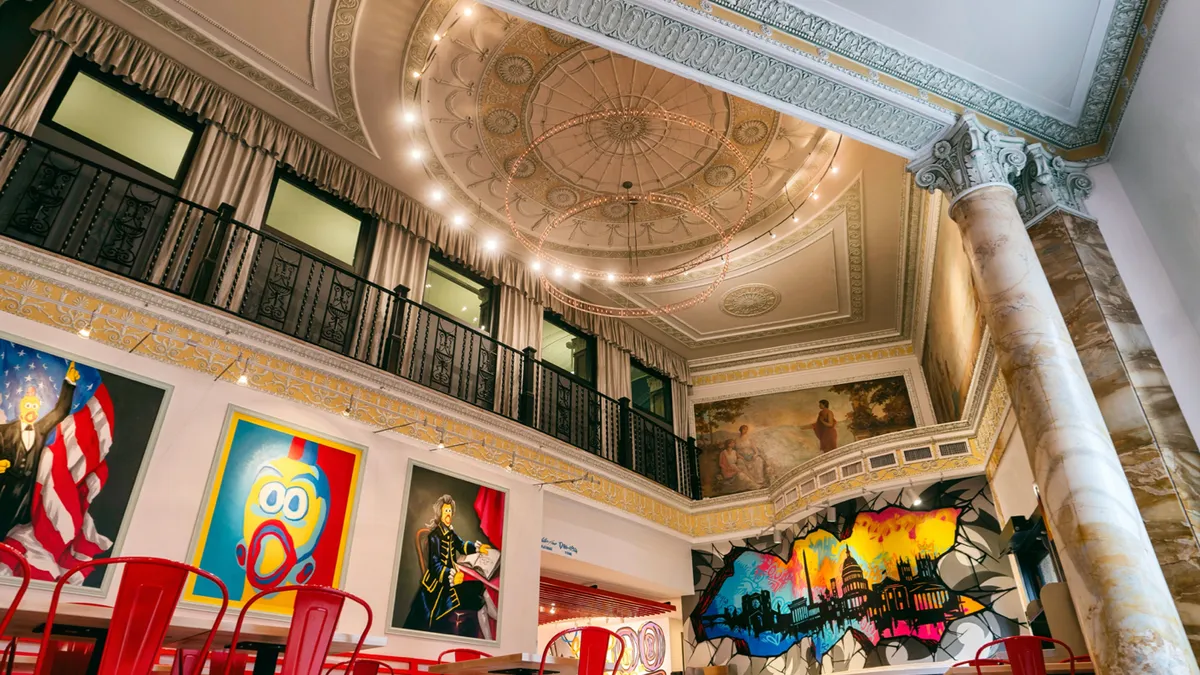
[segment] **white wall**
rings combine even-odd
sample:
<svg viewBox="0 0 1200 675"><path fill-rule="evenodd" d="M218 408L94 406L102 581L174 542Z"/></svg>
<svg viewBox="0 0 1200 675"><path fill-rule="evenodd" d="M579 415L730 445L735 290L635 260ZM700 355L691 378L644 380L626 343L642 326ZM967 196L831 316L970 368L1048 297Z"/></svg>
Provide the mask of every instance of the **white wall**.
<svg viewBox="0 0 1200 675"><path fill-rule="evenodd" d="M544 499L542 527L543 547L547 550L544 566L567 572L567 576L577 577L582 574L596 575L595 581L607 581L639 591L653 593L659 596L651 599L673 599L693 593L691 546L686 540L636 522L610 511L594 507L560 495L547 494ZM569 555L558 544L574 548ZM570 560L554 561L552 555Z"/></svg>
<svg viewBox="0 0 1200 675"><path fill-rule="evenodd" d="M1200 372L1196 358L1200 351L1200 335L1181 299L1200 300L1200 257L1194 258L1188 264L1187 273L1195 275L1189 286L1172 285L1171 275L1153 240L1158 221L1148 219L1154 217L1159 207L1135 210L1134 195L1138 187L1128 187L1141 179L1126 179L1116 159L1112 163L1098 166L1087 171L1096 184L1087 204L1088 212L1096 218L1102 234L1160 360L1184 415L1194 433L1200 430ZM1167 229L1187 230L1189 223L1181 221ZM1157 37L1150 55L1152 59L1159 46ZM1123 124L1118 146L1128 129ZM1176 3L1167 7L1169 13L1182 3ZM1200 182L1191 187L1200 193ZM1136 124L1131 133L1138 134ZM1195 178L1200 181L1200 172Z"/></svg>
<svg viewBox="0 0 1200 675"><path fill-rule="evenodd" d="M1014 429L1009 435L1005 452L990 482L1002 525L1015 516L1030 517L1037 508L1037 495L1035 491L1033 474L1024 443L1019 431ZM1009 420L1015 419L1010 415Z"/></svg>
<svg viewBox="0 0 1200 675"><path fill-rule="evenodd" d="M1192 2L1168 2L1124 115L1110 156L1111 162L1171 282L1194 329L1200 326L1200 251L1200 137L1195 123L1200 113L1200 91L1195 74L1200 64L1200 41L1196 40L1195 27L1200 24L1200 3Z"/></svg>
<svg viewBox="0 0 1200 675"><path fill-rule="evenodd" d="M5 313L0 326L18 341L101 367L128 372L175 387L138 497L120 555L154 555L185 561L229 403L368 448L360 476L360 496L355 516L343 588L369 601L376 618L370 634L385 635L397 539L402 515L407 461L412 458L509 489L499 646L484 648L495 653L529 652L537 646L537 588L540 566L539 543L542 533L542 493L523 478L445 452L431 453L427 447L405 442L394 435L376 435L365 425L229 383L215 383L212 377L116 349ZM454 644L435 639L392 635L377 653L430 658ZM342 630L360 630L364 619L360 609L354 608L345 611L340 626ZM114 600L117 584L111 583L107 600ZM11 597L11 588L4 587L0 597ZM33 590L32 596L49 593Z"/></svg>

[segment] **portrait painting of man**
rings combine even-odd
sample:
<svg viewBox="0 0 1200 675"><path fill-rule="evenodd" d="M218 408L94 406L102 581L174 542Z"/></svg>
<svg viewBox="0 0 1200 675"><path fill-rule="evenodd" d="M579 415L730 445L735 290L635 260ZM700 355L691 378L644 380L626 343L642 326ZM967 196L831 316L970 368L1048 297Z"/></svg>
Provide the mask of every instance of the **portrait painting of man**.
<svg viewBox="0 0 1200 675"><path fill-rule="evenodd" d="M169 397L168 389L12 340L0 339L0 540L21 552L31 564L33 580L53 582L77 563L110 556L131 510L137 488ZM69 584L100 588L106 568L97 568L83 578L68 579ZM0 552L0 576L12 576L16 561Z"/></svg>
<svg viewBox="0 0 1200 675"><path fill-rule="evenodd" d="M502 569L501 556L505 516L506 493L502 490L414 463L410 467L406 499L406 511L401 535L390 629L449 635L485 643L497 642Z"/></svg>

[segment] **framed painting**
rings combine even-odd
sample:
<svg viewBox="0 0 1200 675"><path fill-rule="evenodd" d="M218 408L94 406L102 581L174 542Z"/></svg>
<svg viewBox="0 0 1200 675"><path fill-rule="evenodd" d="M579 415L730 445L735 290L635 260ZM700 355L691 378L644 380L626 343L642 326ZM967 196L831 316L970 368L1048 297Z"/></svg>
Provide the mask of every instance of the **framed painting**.
<svg viewBox="0 0 1200 675"><path fill-rule="evenodd" d="M413 461L408 466L405 493L405 506L401 524L388 627L389 632L428 634L485 645L498 645L503 572L503 542L507 513L507 490Z"/></svg>
<svg viewBox="0 0 1200 675"><path fill-rule="evenodd" d="M32 567L32 578L35 582L56 583L74 564L112 556L119 552L170 397L171 387L0 334L0 539L23 552ZM108 574L103 566L68 580L71 588L103 594ZM0 553L0 579L14 580L15 561Z"/></svg>
<svg viewBox="0 0 1200 675"><path fill-rule="evenodd" d="M895 375L864 380L853 380L728 399L697 402L694 407L702 496L714 497L766 488L775 477L812 458L859 440L916 427L916 419L905 375Z"/></svg>
<svg viewBox="0 0 1200 675"><path fill-rule="evenodd" d="M256 593L287 585L308 584L341 587L359 488L358 475L365 457L364 448L230 406L188 561L220 578L229 591L231 609L240 607ZM185 588L183 600L208 605L220 605L220 590L209 580L192 577ZM288 594L259 600L254 608L269 613L289 613L293 596Z"/></svg>

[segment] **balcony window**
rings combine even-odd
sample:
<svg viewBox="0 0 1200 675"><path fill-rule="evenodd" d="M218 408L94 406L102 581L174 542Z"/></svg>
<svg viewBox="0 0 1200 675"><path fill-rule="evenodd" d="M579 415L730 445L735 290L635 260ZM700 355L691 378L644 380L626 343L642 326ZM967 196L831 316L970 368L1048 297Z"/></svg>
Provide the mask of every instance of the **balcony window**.
<svg viewBox="0 0 1200 675"><path fill-rule="evenodd" d="M175 186L180 185L200 134L200 125L195 120L169 108L159 101L109 75L91 71L91 67L76 65L68 70L48 105L42 120L44 125L86 146L100 151L124 165Z"/></svg>
<svg viewBox="0 0 1200 675"><path fill-rule="evenodd" d="M321 258L360 273L366 261L369 245L369 232L364 215L351 206L340 202L332 195L325 193L293 176L281 174L276 177L265 218L265 229L292 244Z"/></svg>
<svg viewBox="0 0 1200 675"><path fill-rule="evenodd" d="M631 360L631 403L634 408L654 416L669 424L672 420L672 408L670 380L640 364L635 360Z"/></svg>
<svg viewBox="0 0 1200 675"><path fill-rule="evenodd" d="M445 259L432 255L429 260L422 298L422 305L433 308L467 326L474 328L490 335L493 328L493 313L495 293L494 286L477 277L468 270Z"/></svg>
<svg viewBox="0 0 1200 675"><path fill-rule="evenodd" d="M596 351L594 338L564 323L548 313L544 318L541 357L542 362L568 373L589 384L595 384L595 357Z"/></svg>

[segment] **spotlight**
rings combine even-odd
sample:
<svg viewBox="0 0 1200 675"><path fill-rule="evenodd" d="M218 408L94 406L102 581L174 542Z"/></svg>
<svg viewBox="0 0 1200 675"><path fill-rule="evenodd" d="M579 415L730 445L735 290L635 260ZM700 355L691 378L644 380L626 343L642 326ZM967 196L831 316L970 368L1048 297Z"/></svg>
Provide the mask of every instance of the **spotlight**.
<svg viewBox="0 0 1200 675"><path fill-rule="evenodd" d="M782 535L777 528L773 529L772 536L774 544L782 544Z"/></svg>
<svg viewBox="0 0 1200 675"><path fill-rule="evenodd" d="M414 79L418 79L422 76L421 75L420 71L414 71L416 70L412 71L412 76Z"/></svg>
<svg viewBox="0 0 1200 675"><path fill-rule="evenodd" d="M465 216L462 214L455 214L452 219L453 224L456 226L461 226L465 221Z"/></svg>
<svg viewBox="0 0 1200 675"><path fill-rule="evenodd" d="M772 230L768 232L771 239L776 239L777 237L776 233Z"/></svg>
<svg viewBox="0 0 1200 675"><path fill-rule="evenodd" d="M535 271L540 271L542 267L540 260L535 260L532 264L532 269Z"/></svg>
<svg viewBox="0 0 1200 675"><path fill-rule="evenodd" d="M407 124L412 124L417 120L414 112L410 111L406 111L403 115L403 121Z"/></svg>
<svg viewBox="0 0 1200 675"><path fill-rule="evenodd" d="M555 267L554 272L554 277L559 278L563 275L563 271L562 267Z"/></svg>
<svg viewBox="0 0 1200 675"><path fill-rule="evenodd" d="M606 279L610 282L615 281L615 274L611 273L608 273Z"/></svg>
<svg viewBox="0 0 1200 675"><path fill-rule="evenodd" d="M353 396L352 396L346 408L342 412L342 416L345 418L350 418L353 413L354 400Z"/></svg>
<svg viewBox="0 0 1200 675"><path fill-rule="evenodd" d="M837 166L833 166L832 168L831 166L831 172L832 174L836 174L839 172L839 168Z"/></svg>
<svg viewBox="0 0 1200 675"><path fill-rule="evenodd" d="M793 214L791 219L793 223L798 223L800 219L799 218L798 214L794 213Z"/></svg>
<svg viewBox="0 0 1200 675"><path fill-rule="evenodd" d="M508 464L505 468L506 472L512 473L515 469L515 450L510 458L510 462Z"/></svg>
<svg viewBox="0 0 1200 675"><path fill-rule="evenodd" d="M435 33L434 33L432 37L433 41L435 42L439 42L442 38L441 34Z"/></svg>
<svg viewBox="0 0 1200 675"><path fill-rule="evenodd" d="M244 373L240 374L236 381L236 384L243 387L248 386L248 379L247 375L243 372Z"/></svg>
<svg viewBox="0 0 1200 675"><path fill-rule="evenodd" d="M469 17L473 15L473 7L469 6L463 10L464 17L465 16Z"/></svg>
<svg viewBox="0 0 1200 675"><path fill-rule="evenodd" d="M497 249L498 244L497 240L493 238L490 238L485 241L485 249L489 251L493 251Z"/></svg>
<svg viewBox="0 0 1200 675"><path fill-rule="evenodd" d="M415 147L410 150L410 157L414 160L420 160L423 155L422 149Z"/></svg>
<svg viewBox="0 0 1200 675"><path fill-rule="evenodd" d="M645 279L646 282L649 283L653 282L653 277L651 276L647 276Z"/></svg>
<svg viewBox="0 0 1200 675"><path fill-rule="evenodd" d="M581 276L579 272L573 272L572 275L572 279L576 281L580 280Z"/></svg>
<svg viewBox="0 0 1200 675"><path fill-rule="evenodd" d="M89 339L92 332L96 311L93 311L90 316L86 324L77 331L78 336L84 339Z"/></svg>
<svg viewBox="0 0 1200 675"><path fill-rule="evenodd" d="M434 189L430 194L430 199L435 202L439 202L443 197L443 192L439 189Z"/></svg>
<svg viewBox="0 0 1200 675"><path fill-rule="evenodd" d="M921 505L922 501L920 497L918 496L919 497L915 497L913 501L913 505L917 506Z"/></svg>
<svg viewBox="0 0 1200 675"><path fill-rule="evenodd" d="M441 450L445 449L446 446L445 446L444 442L439 442L437 445L437 450Z"/></svg>
<svg viewBox="0 0 1200 675"><path fill-rule="evenodd" d="M812 200L817 201L819 200L819 195L815 191L810 195L812 199Z"/></svg>

